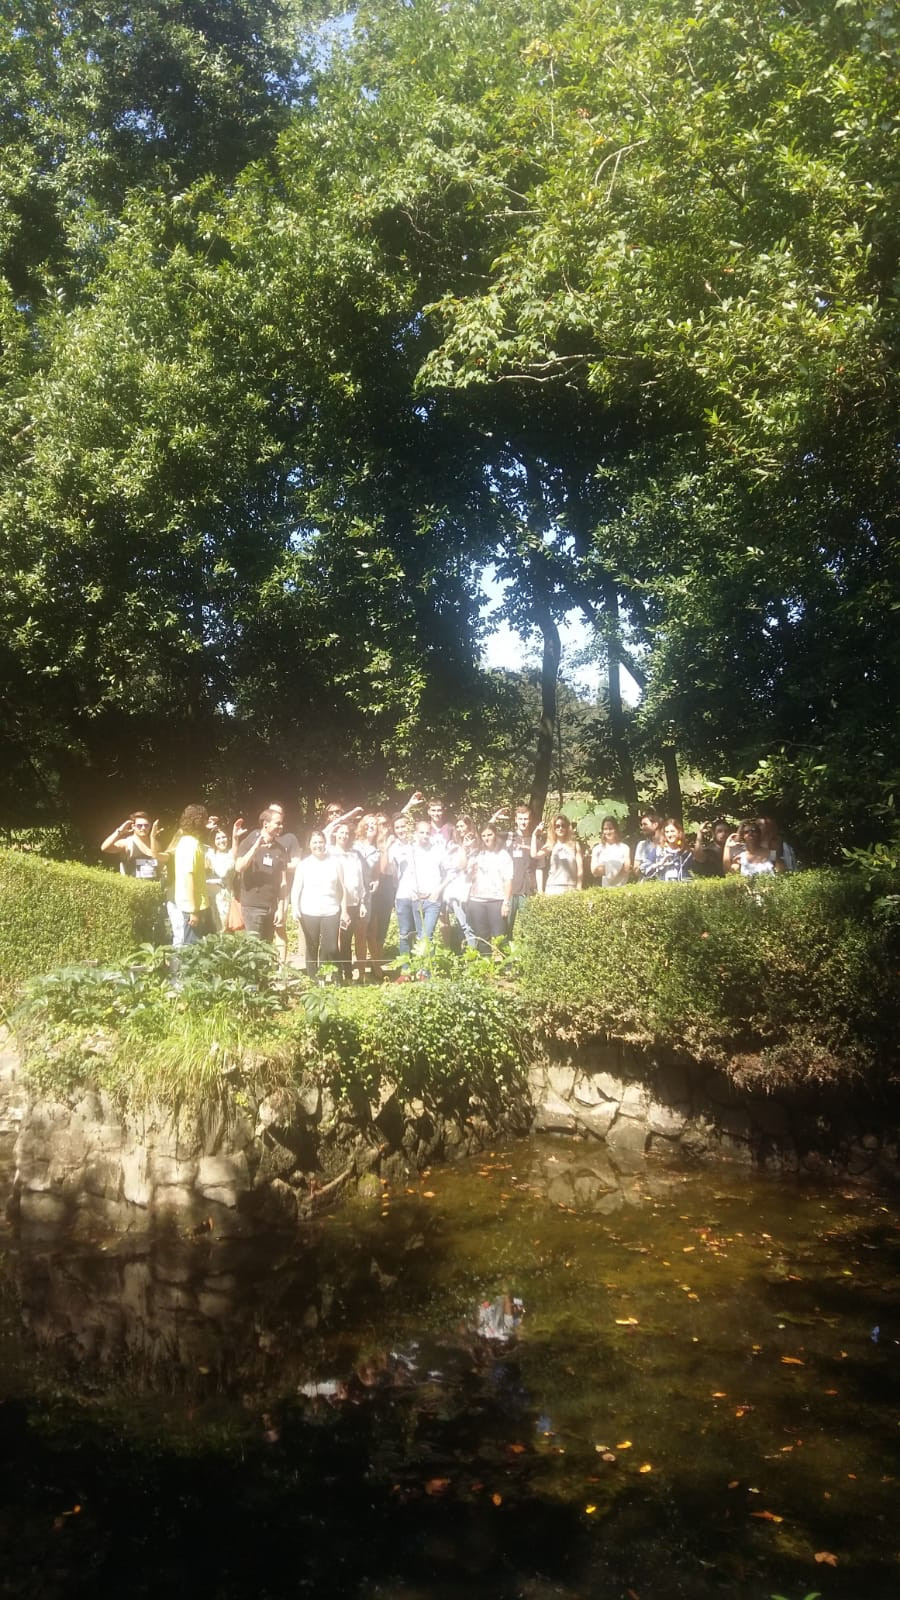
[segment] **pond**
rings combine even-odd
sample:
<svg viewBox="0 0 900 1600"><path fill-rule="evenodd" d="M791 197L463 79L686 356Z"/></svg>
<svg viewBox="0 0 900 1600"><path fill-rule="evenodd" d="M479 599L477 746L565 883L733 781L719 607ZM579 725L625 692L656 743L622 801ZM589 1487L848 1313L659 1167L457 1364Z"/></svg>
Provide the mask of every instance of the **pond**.
<svg viewBox="0 0 900 1600"><path fill-rule="evenodd" d="M900 1592L900 1213L892 1196L763 1178L724 1166L682 1172L648 1164L615 1174L596 1146L537 1138L361 1199L290 1240L226 1241L213 1236L99 1239L91 1246L4 1233L0 1255L0 1596L158 1596L174 1584L204 1599L336 1595L369 1600L666 1600L677 1596L895 1598Z"/></svg>

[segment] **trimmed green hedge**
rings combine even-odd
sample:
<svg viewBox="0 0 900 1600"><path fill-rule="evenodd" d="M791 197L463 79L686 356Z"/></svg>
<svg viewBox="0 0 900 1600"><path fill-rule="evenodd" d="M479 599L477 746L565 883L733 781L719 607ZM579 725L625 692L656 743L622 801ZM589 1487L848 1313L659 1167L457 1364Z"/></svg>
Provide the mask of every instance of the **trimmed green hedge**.
<svg viewBox="0 0 900 1600"><path fill-rule="evenodd" d="M835 1079L895 1062L900 1003L900 942L895 924L882 914L890 903L874 896L860 877L852 873L810 872L750 883L737 879L590 891L530 901L516 926L523 993L548 1031L573 1037L599 1031L659 1043L730 1067L738 1077L790 1081Z"/></svg>
<svg viewBox="0 0 900 1600"><path fill-rule="evenodd" d="M159 937L160 888L156 885L129 880L117 872L56 861L28 853L0 849L0 995L8 999L26 978L69 964L87 960L110 961L127 954L139 944Z"/></svg>

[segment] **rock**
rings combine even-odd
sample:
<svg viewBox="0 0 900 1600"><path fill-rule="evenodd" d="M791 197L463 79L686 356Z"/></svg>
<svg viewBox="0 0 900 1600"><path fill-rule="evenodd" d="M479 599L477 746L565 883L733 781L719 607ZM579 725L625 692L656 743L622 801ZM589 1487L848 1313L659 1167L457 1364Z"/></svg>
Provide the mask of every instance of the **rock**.
<svg viewBox="0 0 900 1600"><path fill-rule="evenodd" d="M594 1107L598 1105L609 1105L614 1115L618 1099L609 1099L601 1087L597 1076L583 1073L575 1073L572 1098L577 1106Z"/></svg>
<svg viewBox="0 0 900 1600"><path fill-rule="evenodd" d="M49 1190L51 1186L49 1173L50 1169L49 1155L36 1155L30 1150L22 1150L23 1141L20 1140L16 1178L23 1191L36 1192Z"/></svg>
<svg viewBox="0 0 900 1600"><path fill-rule="evenodd" d="M568 1100L572 1094L575 1082L575 1069L571 1066L560 1066L552 1065L546 1069L546 1080L550 1091L558 1097L564 1100Z"/></svg>
<svg viewBox="0 0 900 1600"><path fill-rule="evenodd" d="M199 1210L200 1204L199 1198L192 1187L171 1184L160 1187L157 1191L155 1197L156 1208L161 1212L171 1211L181 1214L194 1214L195 1210Z"/></svg>
<svg viewBox="0 0 900 1600"><path fill-rule="evenodd" d="M122 1192L124 1199L134 1205L145 1207L149 1206L153 1193L153 1188L148 1169L148 1152L145 1146L133 1146L123 1152L121 1159L122 1177Z"/></svg>
<svg viewBox="0 0 900 1600"><path fill-rule="evenodd" d="M648 1088L642 1083L636 1082L629 1082L623 1086L620 1102L622 1112L632 1115L645 1112L650 1102L650 1096Z"/></svg>
<svg viewBox="0 0 900 1600"><path fill-rule="evenodd" d="M576 1126L598 1139L605 1140L610 1128L617 1117L618 1107L615 1102L607 1101L593 1107L576 1106Z"/></svg>
<svg viewBox="0 0 900 1600"><path fill-rule="evenodd" d="M658 1101L671 1105L690 1104L691 1086L688 1072L681 1066L668 1063L659 1066L654 1079L654 1098Z"/></svg>
<svg viewBox="0 0 900 1600"><path fill-rule="evenodd" d="M20 1197L20 1216L23 1223L45 1227L59 1227L67 1217L69 1209L66 1201L61 1195L44 1192L25 1191Z"/></svg>
<svg viewBox="0 0 900 1600"><path fill-rule="evenodd" d="M611 1154L617 1165L630 1162L632 1158L643 1158L646 1149L648 1134L646 1123L620 1114L609 1130L606 1141Z"/></svg>
<svg viewBox="0 0 900 1600"><path fill-rule="evenodd" d="M118 1198L121 1179L121 1167L119 1162L108 1155L93 1154L86 1162L80 1176L80 1186L90 1195L113 1201Z"/></svg>
<svg viewBox="0 0 900 1600"><path fill-rule="evenodd" d="M622 1078L613 1075L606 1071L600 1071L593 1074L593 1080L596 1087L603 1099L620 1103L625 1092L626 1085Z"/></svg>
<svg viewBox="0 0 900 1600"><path fill-rule="evenodd" d="M660 1134L670 1138L677 1138L683 1132L687 1119L687 1111L656 1103L651 1103L647 1112L647 1128L653 1134Z"/></svg>
<svg viewBox="0 0 900 1600"><path fill-rule="evenodd" d="M245 1192L251 1185L246 1157L241 1151L232 1155L223 1155L205 1156L200 1160L195 1181L199 1192L212 1198L218 1198L212 1191L221 1188L238 1193ZM233 1200L222 1203L233 1204Z"/></svg>
<svg viewBox="0 0 900 1600"><path fill-rule="evenodd" d="M574 1132L576 1128L576 1119L572 1106L553 1092L549 1092L537 1109L534 1124L535 1132Z"/></svg>

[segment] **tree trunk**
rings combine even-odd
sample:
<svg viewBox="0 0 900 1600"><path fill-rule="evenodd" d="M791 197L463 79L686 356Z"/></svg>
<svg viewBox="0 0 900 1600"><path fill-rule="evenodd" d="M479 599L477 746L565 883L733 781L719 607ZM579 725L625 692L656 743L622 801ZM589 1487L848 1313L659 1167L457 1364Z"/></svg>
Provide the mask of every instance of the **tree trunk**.
<svg viewBox="0 0 900 1600"><path fill-rule="evenodd" d="M536 820L543 815L551 776L554 751L557 703L557 686L561 655L561 643L558 629L548 604L536 598L533 602L532 613L543 637L541 677L541 716L539 725L534 775L529 802L532 815Z"/></svg>
<svg viewBox="0 0 900 1600"><path fill-rule="evenodd" d="M638 809L638 793L627 735L621 689L620 651L618 645L619 618L618 597L615 582L605 577L602 582L606 642L608 695L610 735L618 773L620 790L632 817L636 817Z"/></svg>
<svg viewBox="0 0 900 1600"><path fill-rule="evenodd" d="M661 753L667 788L667 805L668 815L674 818L679 824L683 826L683 802L675 746L669 744L663 745Z"/></svg>

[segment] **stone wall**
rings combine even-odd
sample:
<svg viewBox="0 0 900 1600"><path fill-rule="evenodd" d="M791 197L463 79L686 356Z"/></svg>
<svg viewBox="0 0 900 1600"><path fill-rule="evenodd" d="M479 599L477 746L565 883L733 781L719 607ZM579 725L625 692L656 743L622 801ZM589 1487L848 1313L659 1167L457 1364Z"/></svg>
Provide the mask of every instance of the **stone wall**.
<svg viewBox="0 0 900 1600"><path fill-rule="evenodd" d="M475 1154L498 1139L531 1131L564 1134L602 1144L604 1155L619 1173L635 1169L650 1155L678 1160L719 1158L783 1171L895 1181L898 1176L898 1117L893 1110L810 1089L774 1097L738 1089L724 1074L693 1062L612 1041L598 1041L533 1062L520 1089L499 1091L491 1104L468 1096L434 1105L417 1099L403 1104L390 1084L372 1101L362 1092L336 1106L327 1089L313 1081L246 1100L242 1107L219 1105L176 1113L158 1106L127 1112L91 1089L68 1101L28 1100L11 1050L0 1041L0 1160L15 1138L12 1210L23 1223L50 1233L140 1232L174 1224L181 1233L211 1231L221 1238L251 1233L261 1225L290 1228L327 1206L347 1190L398 1181L435 1161Z"/></svg>
<svg viewBox="0 0 900 1600"><path fill-rule="evenodd" d="M875 1105L865 1096L810 1087L770 1094L739 1088L722 1072L674 1054L631 1046L616 1040L596 1040L532 1064L528 1081L535 1108L534 1130L602 1140L619 1169L642 1162L647 1154L694 1159L722 1157L731 1161L783 1171L895 1181L900 1175L900 1122L897 1105Z"/></svg>
<svg viewBox="0 0 900 1600"><path fill-rule="evenodd" d="M374 1102L358 1092L351 1103L336 1104L326 1087L309 1082L256 1097L246 1092L240 1109L223 1099L200 1110L173 1111L153 1104L139 1110L123 1110L106 1095L89 1089L66 1101L32 1100L22 1116L14 1151L15 1169L12 1208L22 1223L50 1232L139 1231L171 1224L183 1232L210 1230L220 1237L251 1232L261 1224L290 1227L328 1205L346 1188L402 1178L432 1162L476 1153L500 1136L528 1131L532 1111L523 1089L498 1092L490 1105L470 1095L436 1105L414 1100L401 1104L393 1088L385 1085Z"/></svg>

